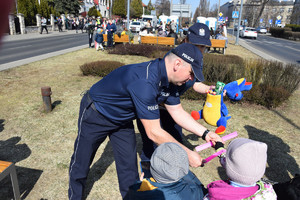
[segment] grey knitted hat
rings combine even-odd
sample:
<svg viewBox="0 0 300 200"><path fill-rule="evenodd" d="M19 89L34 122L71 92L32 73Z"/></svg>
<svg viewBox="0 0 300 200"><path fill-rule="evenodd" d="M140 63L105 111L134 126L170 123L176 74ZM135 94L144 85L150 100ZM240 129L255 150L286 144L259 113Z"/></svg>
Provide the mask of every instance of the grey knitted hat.
<svg viewBox="0 0 300 200"><path fill-rule="evenodd" d="M245 185L252 185L262 178L265 172L267 159L267 145L264 143L244 138L239 138L232 141L229 145L226 154L226 161L225 165L227 176L233 181Z"/></svg>
<svg viewBox="0 0 300 200"><path fill-rule="evenodd" d="M175 143L173 143L167 142L169 143L164 143L158 146L154 152L151 158L150 162L151 164L150 171L154 179L159 183L167 184L175 182L179 180L188 174L189 169L189 165L188 156L185 150L179 145Z"/></svg>

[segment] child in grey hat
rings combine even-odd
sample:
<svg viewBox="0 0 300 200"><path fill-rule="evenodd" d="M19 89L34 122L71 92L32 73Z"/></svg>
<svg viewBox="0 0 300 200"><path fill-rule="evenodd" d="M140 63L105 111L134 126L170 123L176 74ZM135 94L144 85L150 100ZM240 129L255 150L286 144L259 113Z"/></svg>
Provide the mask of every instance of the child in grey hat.
<svg viewBox="0 0 300 200"><path fill-rule="evenodd" d="M168 142L169 143L164 143L158 146L152 155L150 162L151 163L150 170L153 177L144 179L135 184L130 187L128 192L124 200L139 200L141 199L145 200L149 199L154 200L199 200L203 199L204 195L206 191L204 187L197 177L189 170L189 165L188 156L186 152L179 144Z"/></svg>
<svg viewBox="0 0 300 200"><path fill-rule="evenodd" d="M252 199L250 200L259 199L276 200L277 198L276 194L271 184L262 181L261 179L265 172L267 160L267 145L264 143L244 138L239 138L232 141L229 145L226 152L226 156L220 158L221 165L226 169L226 173L229 179L227 182L222 180L211 182L207 187L208 193L203 200L231 200Z"/></svg>

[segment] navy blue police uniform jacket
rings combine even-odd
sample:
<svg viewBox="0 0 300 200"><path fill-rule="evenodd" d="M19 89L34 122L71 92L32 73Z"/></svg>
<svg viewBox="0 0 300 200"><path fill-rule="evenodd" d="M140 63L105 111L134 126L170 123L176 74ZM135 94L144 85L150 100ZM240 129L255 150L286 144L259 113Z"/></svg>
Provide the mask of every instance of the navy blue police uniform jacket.
<svg viewBox="0 0 300 200"><path fill-rule="evenodd" d="M158 105L163 102L168 105L175 105L180 104L179 91L179 87L173 84L168 82L168 79L164 59L157 59L152 61L142 63L126 65L116 69L92 86L90 90L90 96L94 103L97 110L115 124L121 125L137 118L144 119L160 119L159 107Z"/></svg>

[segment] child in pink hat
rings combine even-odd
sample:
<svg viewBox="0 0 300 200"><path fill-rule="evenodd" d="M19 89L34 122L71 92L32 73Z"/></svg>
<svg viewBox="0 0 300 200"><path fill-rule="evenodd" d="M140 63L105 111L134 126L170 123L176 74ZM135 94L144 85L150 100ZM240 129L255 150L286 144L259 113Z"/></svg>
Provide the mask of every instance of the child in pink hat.
<svg viewBox="0 0 300 200"><path fill-rule="evenodd" d="M226 157L221 155L220 161L222 165L226 170L226 173L229 179L225 181L223 180L214 181L207 186L208 194L204 198L204 200L236 200L247 199L252 200L257 199L276 200L277 198L275 191L273 189L272 185L261 180L261 179L265 172L267 160L267 145L264 143L244 138L239 138L234 140L230 143L226 152Z"/></svg>

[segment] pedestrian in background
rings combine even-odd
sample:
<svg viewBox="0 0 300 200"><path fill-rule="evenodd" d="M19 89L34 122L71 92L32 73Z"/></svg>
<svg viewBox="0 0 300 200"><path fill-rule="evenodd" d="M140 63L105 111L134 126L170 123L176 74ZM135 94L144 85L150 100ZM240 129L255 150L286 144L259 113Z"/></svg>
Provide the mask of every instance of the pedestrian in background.
<svg viewBox="0 0 300 200"><path fill-rule="evenodd" d="M113 22L112 24L112 20L110 19L109 18L108 23L106 27L107 31L107 47L113 47L113 35L116 30L116 26Z"/></svg>
<svg viewBox="0 0 300 200"><path fill-rule="evenodd" d="M62 32L62 19L59 17L57 21L59 32Z"/></svg>
<svg viewBox="0 0 300 200"><path fill-rule="evenodd" d="M87 27L87 30L89 38L89 48L92 48L93 38L93 34L95 29L95 25L94 25L92 20L90 21L89 22L89 23Z"/></svg>
<svg viewBox="0 0 300 200"><path fill-rule="evenodd" d="M41 19L41 30L40 34L42 34L43 30L45 29L48 35L47 25L47 21L43 16Z"/></svg>

